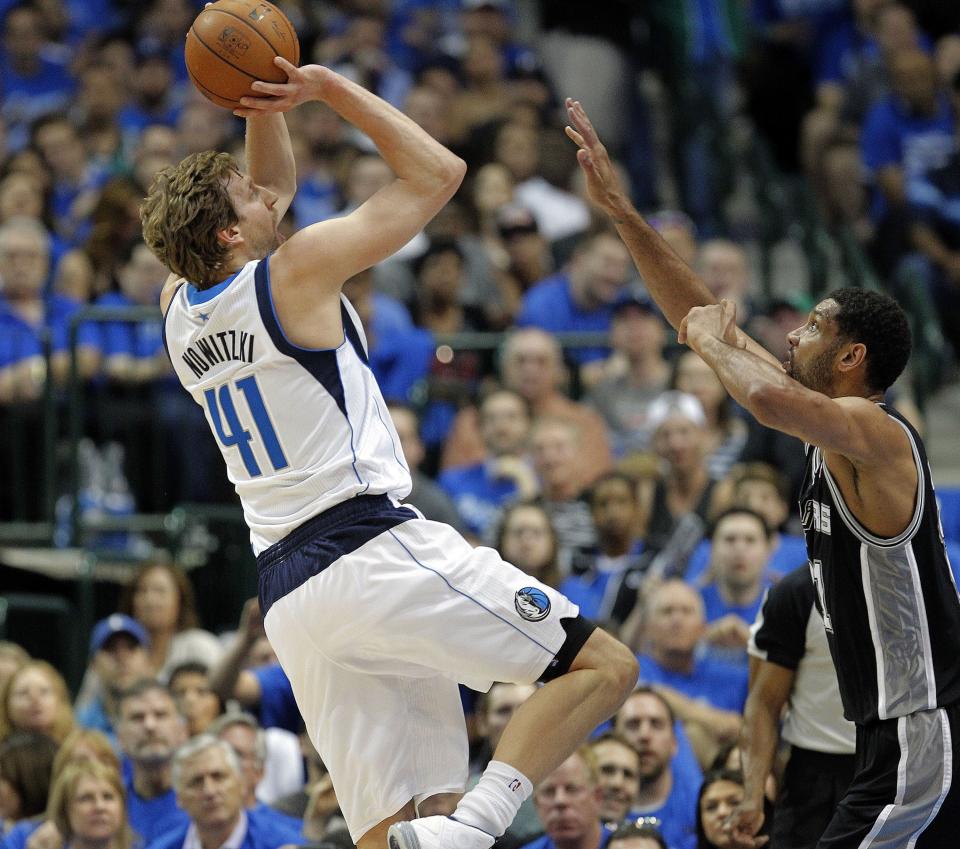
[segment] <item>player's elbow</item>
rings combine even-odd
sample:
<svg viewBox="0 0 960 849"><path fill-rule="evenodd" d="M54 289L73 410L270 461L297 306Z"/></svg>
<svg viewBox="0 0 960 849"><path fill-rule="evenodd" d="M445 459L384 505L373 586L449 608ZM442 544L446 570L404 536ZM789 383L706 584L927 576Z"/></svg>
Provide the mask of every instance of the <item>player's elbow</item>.
<svg viewBox="0 0 960 849"><path fill-rule="evenodd" d="M440 177L443 187L448 196L452 196L460 186L466 174L467 166L465 161L448 150L442 167Z"/></svg>
<svg viewBox="0 0 960 849"><path fill-rule="evenodd" d="M784 400L782 391L769 383L759 381L747 389L746 405L749 411L760 424L769 427L776 427L784 411Z"/></svg>

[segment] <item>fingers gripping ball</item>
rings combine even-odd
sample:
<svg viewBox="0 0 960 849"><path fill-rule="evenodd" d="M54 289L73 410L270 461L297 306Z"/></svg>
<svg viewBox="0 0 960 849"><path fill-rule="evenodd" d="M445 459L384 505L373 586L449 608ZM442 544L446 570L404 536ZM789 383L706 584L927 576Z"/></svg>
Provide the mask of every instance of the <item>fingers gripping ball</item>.
<svg viewBox="0 0 960 849"><path fill-rule="evenodd" d="M256 79L271 82L286 82L286 74L274 64L275 56L282 56L295 66L299 64L300 49L296 31L285 15L272 3L249 0L219 0L205 7L194 21L186 37L185 54L186 64L191 80L200 92L219 106L231 109L238 107L241 96L252 94L250 86Z"/></svg>

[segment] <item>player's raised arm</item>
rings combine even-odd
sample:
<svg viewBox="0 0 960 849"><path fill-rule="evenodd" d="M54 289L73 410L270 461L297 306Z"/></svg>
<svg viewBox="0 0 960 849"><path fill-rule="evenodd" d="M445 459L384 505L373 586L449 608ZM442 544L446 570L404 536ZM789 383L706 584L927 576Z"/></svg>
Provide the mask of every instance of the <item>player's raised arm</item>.
<svg viewBox="0 0 960 849"><path fill-rule="evenodd" d="M611 219L629 251L647 289L673 327L677 329L692 307L715 304L716 300L696 273L680 259L672 249L637 211L617 177L607 152L579 101L568 98L565 102L570 123L565 130L567 136L578 145L578 162L585 175L590 200ZM738 330L746 347L757 355L776 365L777 360L758 343Z"/></svg>
<svg viewBox="0 0 960 849"><path fill-rule="evenodd" d="M236 114L246 117L287 110L307 100L321 100L371 139L394 173L396 178L350 215L316 224L297 233L278 253L273 267L297 279L305 279L337 289L346 278L390 256L417 234L452 196L462 181L466 167L462 160L430 136L412 120L370 92L324 66L310 64L298 69L278 56L276 62L288 75L287 84L253 83L253 89L264 97L244 97Z"/></svg>
<svg viewBox="0 0 960 849"><path fill-rule="evenodd" d="M815 390L787 374L782 365L773 363L745 348L743 338L737 335L734 305L724 300L717 304L694 308L681 323L678 339L692 348L712 367L732 397L762 424L797 437L822 449L843 455L853 462L869 465L890 459L896 453L911 461L909 443L900 426L866 397L829 397L827 385ZM841 375L863 368L866 346L858 343L849 343L835 352ZM807 324L827 320L813 314ZM802 328L790 336L804 332Z"/></svg>
<svg viewBox="0 0 960 849"><path fill-rule="evenodd" d="M266 114L247 117L246 125L245 152L248 172L256 184L265 188L278 197L274 207L279 222L289 207L297 189L295 161L284 114Z"/></svg>

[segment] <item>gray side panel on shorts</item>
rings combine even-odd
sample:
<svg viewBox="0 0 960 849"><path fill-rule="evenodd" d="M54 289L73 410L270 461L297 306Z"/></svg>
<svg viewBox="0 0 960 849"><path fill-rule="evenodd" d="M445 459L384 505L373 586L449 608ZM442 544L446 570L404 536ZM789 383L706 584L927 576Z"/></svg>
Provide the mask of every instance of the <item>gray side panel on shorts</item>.
<svg viewBox="0 0 960 849"><path fill-rule="evenodd" d="M870 832L860 844L859 849L913 849L917 840L937 814L950 788L952 775L952 745L949 721L945 711L941 710L925 711L898 719L897 726L901 754L898 766L896 797L894 803L884 807Z"/></svg>

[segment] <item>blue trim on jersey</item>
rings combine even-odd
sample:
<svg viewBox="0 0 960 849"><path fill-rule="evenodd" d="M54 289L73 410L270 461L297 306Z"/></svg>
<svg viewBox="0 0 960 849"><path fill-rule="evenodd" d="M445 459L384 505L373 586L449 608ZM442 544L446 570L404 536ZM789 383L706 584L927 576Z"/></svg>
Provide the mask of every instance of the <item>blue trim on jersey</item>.
<svg viewBox="0 0 960 849"><path fill-rule="evenodd" d="M198 289L192 284L188 284L188 288L186 294L187 301L190 306L194 306L208 302L221 293L233 282L240 273L238 270L220 283L206 289Z"/></svg>
<svg viewBox="0 0 960 849"><path fill-rule="evenodd" d="M344 416L351 433L352 464L358 483L364 483L357 468L357 459L355 447L355 433L347 411L344 388L337 358L339 350L347 343L346 331L344 341L338 348L318 349L308 349L297 346L287 339L277 317L272 297L268 262L269 255L257 264L254 275L256 296L261 319L275 347L283 354L295 360L322 385L335 401Z"/></svg>
<svg viewBox="0 0 960 849"><path fill-rule="evenodd" d="M434 569L419 561L416 557L396 535L392 530L387 531L415 563L425 569L432 572L442 579L448 586L453 591L463 596L476 604L484 610L516 630L523 636L551 655L555 655L556 653L542 644L525 632L514 623L500 615L484 605L475 598L451 585L447 578Z"/></svg>
<svg viewBox="0 0 960 849"><path fill-rule="evenodd" d="M350 342L357 354L365 365L369 366L369 361L367 353L361 341L359 333L350 316L345 304L341 300L341 318L345 336Z"/></svg>
<svg viewBox="0 0 960 849"><path fill-rule="evenodd" d="M350 554L372 539L406 521L419 517L411 508L394 506L387 495L367 496L361 495L344 501L308 520L285 537L262 552L257 558L259 602L264 616L274 603L322 572L340 558Z"/></svg>

